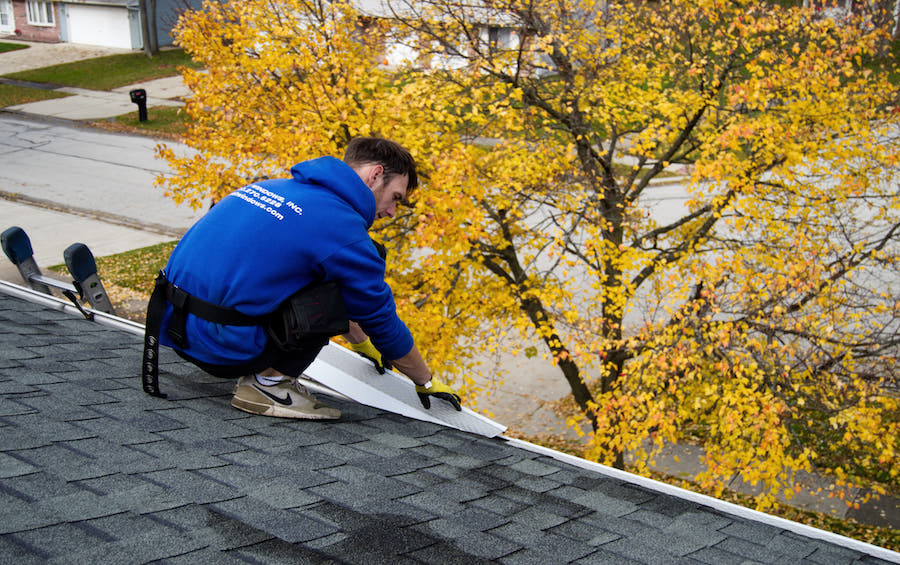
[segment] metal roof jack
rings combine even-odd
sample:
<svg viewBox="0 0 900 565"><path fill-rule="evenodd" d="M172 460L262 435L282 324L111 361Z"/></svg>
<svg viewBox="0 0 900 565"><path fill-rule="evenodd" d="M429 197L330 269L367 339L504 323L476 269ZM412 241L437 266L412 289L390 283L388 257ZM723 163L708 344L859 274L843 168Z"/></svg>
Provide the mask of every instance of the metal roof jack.
<svg viewBox="0 0 900 565"><path fill-rule="evenodd" d="M109 314L115 314L112 304L98 275L95 259L87 246L82 243L74 243L64 250L64 261L74 280L70 283L43 275L34 258L32 245L28 236L22 228L14 226L7 229L0 234L0 243L5 254L18 269L24 281L35 291L52 295L52 289L56 289L72 302L85 318L93 319L94 313L84 308L82 302L86 301L93 310Z"/></svg>

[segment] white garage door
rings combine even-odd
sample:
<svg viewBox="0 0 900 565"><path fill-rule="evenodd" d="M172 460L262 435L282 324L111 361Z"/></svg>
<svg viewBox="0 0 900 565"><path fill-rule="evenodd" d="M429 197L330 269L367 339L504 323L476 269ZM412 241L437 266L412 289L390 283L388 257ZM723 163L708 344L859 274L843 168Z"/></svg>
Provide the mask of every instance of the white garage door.
<svg viewBox="0 0 900 565"><path fill-rule="evenodd" d="M69 42L111 47L132 48L127 7L115 7L67 4Z"/></svg>

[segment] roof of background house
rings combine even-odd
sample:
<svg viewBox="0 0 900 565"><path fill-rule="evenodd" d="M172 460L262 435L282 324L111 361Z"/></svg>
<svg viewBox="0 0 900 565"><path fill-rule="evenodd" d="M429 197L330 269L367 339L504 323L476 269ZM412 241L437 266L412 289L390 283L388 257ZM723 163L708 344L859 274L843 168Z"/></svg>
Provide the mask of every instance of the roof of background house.
<svg viewBox="0 0 900 565"><path fill-rule="evenodd" d="M337 400L344 416L337 422L294 421L248 415L229 407L232 382L206 376L167 351L161 353L161 371L168 401L143 394L138 377L142 340L136 333L76 317L59 307L24 299L0 287L0 562L196 562L500 563L859 563L900 562L899 554L761 514L703 502L706 498L621 472L604 472L602 467L503 438L490 439Z"/></svg>

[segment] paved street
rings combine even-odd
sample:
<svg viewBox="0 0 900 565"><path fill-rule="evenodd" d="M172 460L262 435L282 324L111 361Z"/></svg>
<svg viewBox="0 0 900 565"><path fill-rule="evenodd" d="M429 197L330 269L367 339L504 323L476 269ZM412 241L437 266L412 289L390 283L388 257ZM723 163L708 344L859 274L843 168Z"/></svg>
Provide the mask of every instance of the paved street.
<svg viewBox="0 0 900 565"><path fill-rule="evenodd" d="M38 264L44 267L62 262L62 251L75 241L86 243L96 257L175 239L203 213L184 206L177 206L153 183L156 177L169 171L165 162L154 157L157 139L111 133L56 121L35 119L0 113L0 225L0 231L16 224L29 234ZM0 278L20 283L17 271L4 258Z"/></svg>
<svg viewBox="0 0 900 565"><path fill-rule="evenodd" d="M170 172L165 162L155 157L157 140L147 137L104 132L89 128L4 115L0 115L0 188L7 193L15 193L127 218L135 226L156 224L176 231L189 227L200 214L187 207L176 206L154 183L156 176Z"/></svg>

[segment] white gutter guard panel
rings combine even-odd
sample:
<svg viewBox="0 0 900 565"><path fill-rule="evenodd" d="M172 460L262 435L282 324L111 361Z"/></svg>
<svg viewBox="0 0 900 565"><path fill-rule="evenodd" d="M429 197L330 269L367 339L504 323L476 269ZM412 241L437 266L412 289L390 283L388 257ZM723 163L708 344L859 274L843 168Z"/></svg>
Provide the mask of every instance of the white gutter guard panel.
<svg viewBox="0 0 900 565"><path fill-rule="evenodd" d="M433 397L431 401L431 408L427 410L422 407L413 384L407 377L389 370L383 375L379 374L372 363L354 352L330 341L322 350L316 359L304 372L304 376L343 396L359 403L419 420L431 422L488 437L494 437L504 432L507 428L463 406L462 412L456 411L448 402Z"/></svg>

